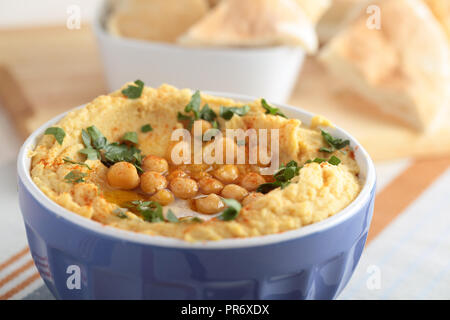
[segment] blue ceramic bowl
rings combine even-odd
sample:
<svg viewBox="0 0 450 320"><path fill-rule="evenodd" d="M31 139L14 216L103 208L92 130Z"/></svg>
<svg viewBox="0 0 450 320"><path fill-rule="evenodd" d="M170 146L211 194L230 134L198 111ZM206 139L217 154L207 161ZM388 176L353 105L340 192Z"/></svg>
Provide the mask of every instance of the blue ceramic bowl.
<svg viewBox="0 0 450 320"><path fill-rule="evenodd" d="M27 155L46 128L60 120L64 114L45 124L31 135L23 145L18 158L19 198L31 253L38 269L47 286L56 298L61 299L334 299L346 285L358 263L365 244L373 211L375 188L375 172L373 164L367 153L355 139L339 128L329 129L335 135L350 140L358 163L361 169L362 190L358 197L345 209L324 221L284 233L244 239L231 239L213 242L189 243L176 239L139 234L101 225L71 212L53 202L35 185L30 177L30 159ZM313 115L294 107L278 105L290 117L299 119L308 125ZM219 96L227 96L243 101L255 100L247 97L215 93Z"/></svg>

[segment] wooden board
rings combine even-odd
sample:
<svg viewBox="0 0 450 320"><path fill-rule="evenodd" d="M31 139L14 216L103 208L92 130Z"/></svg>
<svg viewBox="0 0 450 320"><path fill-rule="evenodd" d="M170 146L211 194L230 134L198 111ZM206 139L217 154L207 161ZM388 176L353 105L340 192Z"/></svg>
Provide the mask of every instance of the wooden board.
<svg viewBox="0 0 450 320"><path fill-rule="evenodd" d="M94 37L89 27L84 26L78 30L70 30L64 27L45 27L29 29L0 30L0 64L7 69L21 87L26 99L30 104L32 109L28 112L34 115L24 119L27 130L31 132L43 123L62 112L90 101L97 96L107 92L100 59L98 55Z"/></svg>
<svg viewBox="0 0 450 320"><path fill-rule="evenodd" d="M101 63L97 50L94 37L89 27L84 26L78 30L69 30L64 27L49 27L15 30L0 30L0 65L4 66L16 81L24 96L21 100L26 108L21 107L19 112L10 112L12 116L19 114L19 121L23 121L23 125L17 127L27 134L55 115L74 107L90 101L97 96L106 92ZM291 104L325 116L358 138L376 160L394 159L402 157L439 155L450 154L450 118L447 126L431 134L420 134L397 122L373 112L373 108L370 104L347 91L340 90L339 79L333 79L311 57L306 62L290 102ZM0 74L0 86L5 87L5 83L2 84ZM2 91L12 90L8 88Z"/></svg>

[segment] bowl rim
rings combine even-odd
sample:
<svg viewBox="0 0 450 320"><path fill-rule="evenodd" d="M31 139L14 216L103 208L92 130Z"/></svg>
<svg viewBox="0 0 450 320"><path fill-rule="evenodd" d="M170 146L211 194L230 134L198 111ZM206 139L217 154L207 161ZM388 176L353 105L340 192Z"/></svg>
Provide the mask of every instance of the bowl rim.
<svg viewBox="0 0 450 320"><path fill-rule="evenodd" d="M20 149L17 162L18 177L26 189L48 212L77 226L93 232L116 240L125 241L146 245L162 247L197 249L226 249L247 248L279 243L301 238L327 230L349 219L371 200L371 194L375 187L376 181L375 167L369 155L359 142L344 130L337 126L329 129L332 133L344 138L349 139L355 153L359 167L367 169L362 189L356 198L346 207L332 216L321 221L292 230L279 233L253 237L191 242L180 239L161 236L153 236L104 225L75 213L61 206L46 196L36 185L31 178L30 172L31 160L28 156L29 151L33 150L38 139L48 127L56 123L70 112L86 105L81 105L57 116L43 124L28 137ZM286 104L271 103L289 114L295 114L291 118L299 119L307 125L315 114ZM238 101L254 101L257 99L250 96L217 92L204 91L203 94L234 99Z"/></svg>
<svg viewBox="0 0 450 320"><path fill-rule="evenodd" d="M193 52L205 54L224 54L249 55L270 53L287 50L295 50L305 52L305 48L283 45L266 46L256 47L238 47L204 46L184 46L179 44L159 41L154 41L118 36L112 34L106 30L102 23L107 7L110 1L108 0L102 0L96 7L94 11L94 17L91 25L94 33L98 37L113 42L119 43L137 48L175 50Z"/></svg>

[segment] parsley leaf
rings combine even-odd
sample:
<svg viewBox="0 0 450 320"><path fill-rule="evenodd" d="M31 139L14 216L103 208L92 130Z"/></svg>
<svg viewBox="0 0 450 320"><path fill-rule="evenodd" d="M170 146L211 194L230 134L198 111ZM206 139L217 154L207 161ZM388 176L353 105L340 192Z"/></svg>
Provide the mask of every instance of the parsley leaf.
<svg viewBox="0 0 450 320"><path fill-rule="evenodd" d="M79 153L84 154L86 155L88 160L96 160L100 159L100 155L99 152L91 147L92 148L85 148L78 151Z"/></svg>
<svg viewBox="0 0 450 320"><path fill-rule="evenodd" d="M79 166L84 166L88 168L90 170L91 170L90 166L87 164L83 162L77 162L67 157L66 157L62 159L64 160L63 161L67 163L81 165Z"/></svg>
<svg viewBox="0 0 450 320"><path fill-rule="evenodd" d="M314 162L319 164L325 162L327 162L333 165L337 165L341 163L341 160L335 156L333 156L327 161L326 159L320 158L316 158L313 160L308 160L304 163L307 164L312 163Z"/></svg>
<svg viewBox="0 0 450 320"><path fill-rule="evenodd" d="M82 133L82 137L86 147L91 144L91 146L80 150L78 152L86 155L89 160L101 160L104 165L108 167L112 166L114 163L124 161L131 163L136 167L139 172L143 172L142 168L140 167L142 163L142 155L140 150L134 146L130 146L126 144L120 144L116 142L108 144L106 137L94 126L92 126L87 128L83 136L83 130ZM133 144L137 143L137 132L126 132L121 140L132 142ZM89 134L90 141L88 138Z"/></svg>
<svg viewBox="0 0 450 320"><path fill-rule="evenodd" d="M274 178L278 181L283 182L287 182L299 174L300 166L299 168L297 162L293 161L291 161L284 166L283 164L278 171L274 174Z"/></svg>
<svg viewBox="0 0 450 320"><path fill-rule="evenodd" d="M158 203L154 201L149 201L135 200L137 201L132 201L126 204L130 209L140 214L145 221L152 222L163 222L164 220L162 206Z"/></svg>
<svg viewBox="0 0 450 320"><path fill-rule="evenodd" d="M235 114L239 116L243 116L247 114L249 112L250 108L248 105L244 105L243 107L229 107L221 106L220 109L220 115L223 119L228 120L232 119L232 118Z"/></svg>
<svg viewBox="0 0 450 320"><path fill-rule="evenodd" d="M178 223L179 221L179 220L176 215L175 215L171 209L170 208L167 212L166 217L168 221L174 223Z"/></svg>
<svg viewBox="0 0 450 320"><path fill-rule="evenodd" d="M265 194L279 187L283 189L288 186L291 182L292 178L299 175L300 170L304 166L298 166L297 161L291 161L284 165L280 166L279 170L274 174L275 181L262 184L258 187L256 191ZM328 161L331 165L337 165L341 163L341 160L335 156L332 156ZM313 160L307 160L304 164L313 163L317 163L319 164L327 161L326 159L320 158L316 158Z"/></svg>
<svg viewBox="0 0 450 320"><path fill-rule="evenodd" d="M88 175L78 170L71 170L64 178L64 180L68 183L77 184L75 183L85 182L84 178Z"/></svg>
<svg viewBox="0 0 450 320"><path fill-rule="evenodd" d="M279 187L283 189L291 183L290 180L299 174L301 167L299 167L296 161L291 161L284 165L280 166L279 170L274 174L275 181L262 184L258 187L256 191L265 194Z"/></svg>
<svg viewBox="0 0 450 320"><path fill-rule="evenodd" d="M217 114L210 108L208 104L204 105L200 111L201 100L200 91L197 90L192 96L190 102L186 106L184 110L187 113L192 112L193 116L183 114L180 112L178 112L177 117L178 121L187 121L187 129L191 130L194 121L202 119L211 123L214 128L218 128L218 124L216 120Z"/></svg>
<svg viewBox="0 0 450 320"><path fill-rule="evenodd" d="M334 155L327 161L331 164L336 166L340 164L341 162L341 160L335 156Z"/></svg>
<svg viewBox="0 0 450 320"><path fill-rule="evenodd" d="M196 216L192 217L193 216L184 216L186 217L181 217L179 218L179 222L195 223L199 223L204 222L204 220Z"/></svg>
<svg viewBox="0 0 450 320"><path fill-rule="evenodd" d="M97 149L97 150L101 149L105 147L107 143L107 139L106 138L99 130L96 126L91 126L87 128L87 133L90 135L93 148Z"/></svg>
<svg viewBox="0 0 450 320"><path fill-rule="evenodd" d="M186 121L187 121L187 126L186 126L189 131L191 129L194 122L194 121L193 117L186 115L185 115L180 112L178 112L177 116L177 120L181 122Z"/></svg>
<svg viewBox="0 0 450 320"><path fill-rule="evenodd" d="M280 110L279 108L273 107L269 105L265 99L261 99L261 103L262 107L266 110L266 114L277 115L282 117L287 118Z"/></svg>
<svg viewBox="0 0 450 320"><path fill-rule="evenodd" d="M325 141L328 143L329 147L323 147L318 150L322 152L326 152L330 153L343 148L349 145L351 141L347 140L344 140L339 138L335 138L330 134L327 132L321 129L321 133Z"/></svg>
<svg viewBox="0 0 450 320"><path fill-rule="evenodd" d="M86 148L92 148L91 140L91 136L90 135L86 130L82 129L82 138L83 144L84 144Z"/></svg>
<svg viewBox="0 0 450 320"><path fill-rule="evenodd" d="M58 143L61 145L62 145L64 139L66 134L64 130L62 128L56 127L51 127L46 129L44 134L47 135L53 135Z"/></svg>
<svg viewBox="0 0 450 320"><path fill-rule="evenodd" d="M141 132L145 133L149 132L153 130L152 126L149 124L147 124L141 127Z"/></svg>
<svg viewBox="0 0 450 320"><path fill-rule="evenodd" d="M126 132L121 139L124 142L130 142L134 144L138 144L138 137L136 132Z"/></svg>
<svg viewBox="0 0 450 320"><path fill-rule="evenodd" d="M327 161L326 159L320 158L316 158L313 160L308 160L304 163L306 164L313 163L311 162L317 163L319 164Z"/></svg>
<svg viewBox="0 0 450 320"><path fill-rule="evenodd" d="M136 85L130 85L125 89L124 89L121 91L123 95L127 96L130 99L135 99L139 98L142 94L143 88L144 88L144 84L141 80L137 80L133 83Z"/></svg>
<svg viewBox="0 0 450 320"><path fill-rule="evenodd" d="M108 168L115 163L125 161L133 164L137 168L139 172L143 172L141 168L142 160L141 150L140 150L133 146L128 146L124 144L120 144L115 142L107 145L104 149L104 158L102 161Z"/></svg>
<svg viewBox="0 0 450 320"><path fill-rule="evenodd" d="M240 203L236 200L232 199L228 199L222 198L222 200L227 206L227 207L218 217L218 219L225 221L227 221L234 220L238 215L242 207Z"/></svg>
<svg viewBox="0 0 450 320"><path fill-rule="evenodd" d="M121 208L116 208L113 212L115 215L121 219L126 219L129 217L126 214L126 210L124 210Z"/></svg>
<svg viewBox="0 0 450 320"><path fill-rule="evenodd" d="M184 110L186 113L193 112L195 120L198 120L200 116L200 109L201 99L200 92L198 89L192 96L190 102L186 106Z"/></svg>
<svg viewBox="0 0 450 320"><path fill-rule="evenodd" d="M177 117L178 121L187 121L185 120L193 121L193 118L191 116L185 115L180 112L178 112Z"/></svg>
<svg viewBox="0 0 450 320"><path fill-rule="evenodd" d="M217 117L216 113L210 108L208 104L205 104L201 110L199 114L200 119L202 119L209 122L213 122Z"/></svg>
<svg viewBox="0 0 450 320"><path fill-rule="evenodd" d="M273 182L270 182L259 185L256 191L261 193L265 194L279 187L281 187L281 182L277 181Z"/></svg>

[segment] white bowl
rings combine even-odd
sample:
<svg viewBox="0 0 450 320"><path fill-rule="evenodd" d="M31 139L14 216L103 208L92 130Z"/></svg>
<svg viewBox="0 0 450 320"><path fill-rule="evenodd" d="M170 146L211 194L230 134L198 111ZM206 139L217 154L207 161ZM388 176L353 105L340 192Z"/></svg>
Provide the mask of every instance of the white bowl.
<svg viewBox="0 0 450 320"><path fill-rule="evenodd" d="M119 37L111 34L104 28L104 22L109 10L109 1L104 1L99 7L96 14L93 27L98 43L105 71L108 86L111 91L119 89L124 83L141 79L147 86L157 87L164 83L169 83L180 88L189 88L214 91L231 92L259 97L262 93L268 99L274 102L284 103L289 97L295 84L296 80L304 61L305 53L302 48L281 46L258 48L199 48L185 47L173 44L145 41Z"/></svg>

